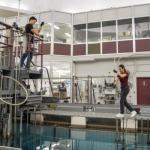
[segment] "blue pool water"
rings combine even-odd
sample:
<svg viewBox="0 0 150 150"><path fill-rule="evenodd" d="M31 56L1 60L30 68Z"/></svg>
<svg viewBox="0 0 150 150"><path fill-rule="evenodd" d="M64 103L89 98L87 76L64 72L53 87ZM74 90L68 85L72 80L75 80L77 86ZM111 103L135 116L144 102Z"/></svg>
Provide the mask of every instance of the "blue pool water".
<svg viewBox="0 0 150 150"><path fill-rule="evenodd" d="M147 135L145 134L137 134L136 139L137 142L135 142L135 134L130 133L126 133L128 134L124 136L124 143L123 140L123 133L119 133L118 138L118 140L120 141L116 142L117 135L116 132L100 131L93 130L77 129L73 129L58 127L41 126L37 126L35 131L35 127L33 125L29 125L28 130L28 135L27 132L26 124L23 124L23 129L22 134L20 137L19 128L19 123L17 126L17 134L15 139L13 135L6 145L5 143L6 147L8 143L9 147L10 146L19 148L20 147L24 150L147 150L150 148L147 144ZM36 130L36 135L35 133Z"/></svg>

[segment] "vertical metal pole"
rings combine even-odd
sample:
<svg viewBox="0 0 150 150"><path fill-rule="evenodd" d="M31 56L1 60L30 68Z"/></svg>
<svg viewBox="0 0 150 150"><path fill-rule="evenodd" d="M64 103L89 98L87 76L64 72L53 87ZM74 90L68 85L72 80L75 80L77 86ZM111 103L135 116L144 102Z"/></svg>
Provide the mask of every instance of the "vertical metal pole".
<svg viewBox="0 0 150 150"><path fill-rule="evenodd" d="M134 6L132 6L132 28L133 42L133 53L137 52L136 51L135 40L135 28L134 15Z"/></svg>
<svg viewBox="0 0 150 150"><path fill-rule="evenodd" d="M41 143L41 135L42 137L41 132L41 125L42 127L41 118L41 104L40 107L40 135L39 133L40 137L40 149L42 149L42 145L41 147L42 144ZM41 103L42 101L42 90L41 92Z"/></svg>
<svg viewBox="0 0 150 150"><path fill-rule="evenodd" d="M100 35L100 41L101 39L100 46L100 54L102 54L102 11L100 11L101 15L101 22Z"/></svg>
<svg viewBox="0 0 150 150"><path fill-rule="evenodd" d="M74 75L72 78L72 103L74 103Z"/></svg>
<svg viewBox="0 0 150 150"><path fill-rule="evenodd" d="M51 55L54 55L54 31L55 17L55 11L53 9L52 14L52 19L51 32Z"/></svg>
<svg viewBox="0 0 150 150"><path fill-rule="evenodd" d="M141 118L141 144L143 147L143 118Z"/></svg>
<svg viewBox="0 0 150 150"><path fill-rule="evenodd" d="M42 40L41 51L41 75L43 72L43 42ZM42 77L44 76L41 76L41 90L43 90L42 85Z"/></svg>
<svg viewBox="0 0 150 150"><path fill-rule="evenodd" d="M147 119L147 144L149 144L150 143L149 140L149 119Z"/></svg>
<svg viewBox="0 0 150 150"><path fill-rule="evenodd" d="M92 92L93 88L92 81L92 76L91 78L91 85L90 89L91 93L90 98L91 96L91 104L92 102Z"/></svg>
<svg viewBox="0 0 150 150"><path fill-rule="evenodd" d="M117 21L118 17L118 9L116 7L116 50L118 54L118 19Z"/></svg>
<svg viewBox="0 0 150 150"><path fill-rule="evenodd" d="M30 67L30 50L28 53L28 71ZM31 49L30 39L31 35L29 35L29 39L28 44L30 46L27 46L28 49L30 47ZM32 37L33 39L33 36Z"/></svg>
<svg viewBox="0 0 150 150"><path fill-rule="evenodd" d="M16 118L17 108L15 105L14 109L15 109L14 114L14 147L16 143L15 144L16 136ZM17 84L15 81L15 103L16 105L17 99ZM17 67L18 57L18 47L17 45L16 53L16 65ZM18 70L16 66L16 75L15 79L17 80ZM18 45L18 33L16 39L17 37L17 43ZM16 31L15 34L16 36Z"/></svg>
<svg viewBox="0 0 150 150"><path fill-rule="evenodd" d="M116 118L116 142L118 142L118 118Z"/></svg>
<svg viewBox="0 0 150 150"><path fill-rule="evenodd" d="M76 87L75 85L76 91L76 103L77 101L77 85L78 83L76 81Z"/></svg>
<svg viewBox="0 0 150 150"><path fill-rule="evenodd" d="M35 104L35 150L36 148L36 102Z"/></svg>
<svg viewBox="0 0 150 150"><path fill-rule="evenodd" d="M89 89L89 75L88 78L88 94L87 92L88 96L88 104L90 101L89 92L90 94Z"/></svg>
<svg viewBox="0 0 150 150"><path fill-rule="evenodd" d="M87 24L88 20L88 13L86 11L86 55L88 55L88 22Z"/></svg>
<svg viewBox="0 0 150 150"><path fill-rule="evenodd" d="M20 136L22 133L22 117L23 111L21 109L20 118Z"/></svg>
<svg viewBox="0 0 150 150"><path fill-rule="evenodd" d="M136 135L137 137L136 130L136 121L137 121L135 117L135 143L137 143L137 138Z"/></svg>
<svg viewBox="0 0 150 150"><path fill-rule="evenodd" d="M123 119L123 144L124 142L124 117Z"/></svg>
<svg viewBox="0 0 150 150"><path fill-rule="evenodd" d="M27 132L26 130L27 136L27 140L26 138L27 142L27 148L28 146L28 121L29 117L28 119L29 111L29 106L27 106Z"/></svg>
<svg viewBox="0 0 150 150"><path fill-rule="evenodd" d="M127 125L128 119L126 117L126 144L127 142Z"/></svg>

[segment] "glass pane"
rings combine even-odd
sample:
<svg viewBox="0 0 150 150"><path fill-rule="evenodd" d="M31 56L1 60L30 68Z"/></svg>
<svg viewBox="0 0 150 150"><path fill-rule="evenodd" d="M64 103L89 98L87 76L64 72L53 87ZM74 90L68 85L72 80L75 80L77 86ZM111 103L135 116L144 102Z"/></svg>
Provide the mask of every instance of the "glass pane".
<svg viewBox="0 0 150 150"><path fill-rule="evenodd" d="M44 35L44 42L51 42L51 24L50 23L46 23L46 25L45 23L41 30L40 34L43 35Z"/></svg>
<svg viewBox="0 0 150 150"><path fill-rule="evenodd" d="M62 43L66 43L71 44L71 25L58 23L55 23L54 28L54 42Z"/></svg>
<svg viewBox="0 0 150 150"><path fill-rule="evenodd" d="M100 23L99 22L97 23L89 23L88 26L88 42L95 42L100 41Z"/></svg>
<svg viewBox="0 0 150 150"><path fill-rule="evenodd" d="M102 22L102 35L103 41L109 41L116 40L116 21L105 21L107 22Z"/></svg>
<svg viewBox="0 0 150 150"><path fill-rule="evenodd" d="M96 22L98 23L88 23L88 42L95 42L100 41L100 22Z"/></svg>
<svg viewBox="0 0 150 150"><path fill-rule="evenodd" d="M144 17L142 18L135 18L135 37L138 38L149 38L150 36L150 31L149 30L150 26L150 22L149 17Z"/></svg>
<svg viewBox="0 0 150 150"><path fill-rule="evenodd" d="M43 62L43 67L44 65L43 72L43 78L48 78L47 69L49 74L50 74L50 62ZM37 66L41 66L41 62L37 62ZM37 70L40 71L41 67L37 67Z"/></svg>
<svg viewBox="0 0 150 150"><path fill-rule="evenodd" d="M132 29L132 19L127 19L123 20L118 20L118 40L128 39L132 39L133 38Z"/></svg>
<svg viewBox="0 0 150 150"><path fill-rule="evenodd" d="M70 68L71 70L70 62L54 62L53 65L53 77L56 78L70 78Z"/></svg>
<svg viewBox="0 0 150 150"><path fill-rule="evenodd" d="M74 34L74 38L73 41L74 39L74 44L85 43L86 41L86 24L83 24L79 25L74 25L74 31L73 36Z"/></svg>

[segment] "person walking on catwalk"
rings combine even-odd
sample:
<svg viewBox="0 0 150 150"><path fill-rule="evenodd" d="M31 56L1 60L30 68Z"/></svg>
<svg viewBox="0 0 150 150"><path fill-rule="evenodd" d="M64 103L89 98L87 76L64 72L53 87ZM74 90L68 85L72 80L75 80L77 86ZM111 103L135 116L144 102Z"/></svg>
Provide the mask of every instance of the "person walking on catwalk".
<svg viewBox="0 0 150 150"><path fill-rule="evenodd" d="M113 72L118 74L117 77L116 81L115 82L113 87L115 88L118 82L119 79L121 83L121 92L120 107L120 113L115 116L119 118L125 117L124 116L124 106L128 107L127 108L131 113L131 118L133 118L137 113L128 103L126 99L127 96L129 92L129 88L128 83L129 74L126 70L124 66L125 65L120 64L122 65L119 65L119 72L114 69Z"/></svg>

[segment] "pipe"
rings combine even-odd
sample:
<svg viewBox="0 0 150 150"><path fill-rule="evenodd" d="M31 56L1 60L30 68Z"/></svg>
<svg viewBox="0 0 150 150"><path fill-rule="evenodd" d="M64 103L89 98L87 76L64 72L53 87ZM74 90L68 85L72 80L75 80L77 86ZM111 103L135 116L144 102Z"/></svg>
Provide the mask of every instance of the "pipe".
<svg viewBox="0 0 150 150"><path fill-rule="evenodd" d="M27 101L28 97L28 95L27 91L23 85L19 82L13 78L12 78L8 76L2 76L2 78L7 78L11 79L17 83L24 89L26 94L26 98L23 102L16 104L12 104L8 102L7 102L1 98L0 99L1 101L8 105L14 106L18 106L23 104Z"/></svg>

